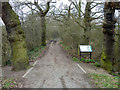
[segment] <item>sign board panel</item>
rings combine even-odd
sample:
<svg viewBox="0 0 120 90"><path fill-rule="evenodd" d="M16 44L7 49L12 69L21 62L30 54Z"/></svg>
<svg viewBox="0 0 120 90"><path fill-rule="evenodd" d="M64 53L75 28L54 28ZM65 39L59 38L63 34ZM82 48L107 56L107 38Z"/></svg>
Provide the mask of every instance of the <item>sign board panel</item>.
<svg viewBox="0 0 120 90"><path fill-rule="evenodd" d="M92 49L90 45L80 45L80 52L92 52Z"/></svg>

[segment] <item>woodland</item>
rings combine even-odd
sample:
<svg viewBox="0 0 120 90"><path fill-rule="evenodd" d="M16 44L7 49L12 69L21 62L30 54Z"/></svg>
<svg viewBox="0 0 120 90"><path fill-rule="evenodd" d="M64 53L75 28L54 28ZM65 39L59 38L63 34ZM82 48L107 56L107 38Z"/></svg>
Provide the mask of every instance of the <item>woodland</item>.
<svg viewBox="0 0 120 90"><path fill-rule="evenodd" d="M92 55L92 59L90 59L87 55L82 58L85 63L84 59L85 60L89 60L89 62L95 62L97 66L99 66L103 68L112 74L119 75L120 73L120 4L119 0L116 2L104 2L92 0L87 1L75 0L69 0L67 4L61 3L57 7L56 4L57 0L44 0L46 1L39 0L35 0L31 1L27 0L23 2L14 2L14 0L10 0L9 2L0 2L0 14L1 18L4 24L1 25L0 28L2 28L2 53L1 51L2 57L1 67L8 66L12 66L12 70L14 71L18 71L26 69L29 67L29 63L33 58L33 56L32 56L34 52L42 47L47 47L47 44L51 42L52 41L59 41L69 54L70 55L74 58L75 58L79 59L80 55L79 54L79 45L91 45L93 50Z"/></svg>

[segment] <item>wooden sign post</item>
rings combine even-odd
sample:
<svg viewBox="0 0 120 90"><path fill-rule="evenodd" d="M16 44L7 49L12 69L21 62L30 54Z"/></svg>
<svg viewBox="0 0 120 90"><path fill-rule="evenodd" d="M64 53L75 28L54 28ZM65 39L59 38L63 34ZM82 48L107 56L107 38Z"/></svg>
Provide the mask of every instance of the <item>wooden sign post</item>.
<svg viewBox="0 0 120 90"><path fill-rule="evenodd" d="M80 59L81 61L82 53L89 53L90 57L91 60L92 54L92 47L89 45L81 45L79 46L80 48Z"/></svg>

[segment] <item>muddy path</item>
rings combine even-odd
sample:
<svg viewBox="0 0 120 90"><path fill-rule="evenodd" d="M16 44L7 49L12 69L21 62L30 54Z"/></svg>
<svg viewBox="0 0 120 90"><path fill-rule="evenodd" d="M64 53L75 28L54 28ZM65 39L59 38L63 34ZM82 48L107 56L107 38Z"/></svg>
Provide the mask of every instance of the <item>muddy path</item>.
<svg viewBox="0 0 120 90"><path fill-rule="evenodd" d="M36 64L23 78L24 89L25 88L90 88L91 86L88 82L87 78L86 80L86 75L76 64L76 63L69 59L61 49L61 47L56 43L52 42L48 50L44 56L40 59L36 61L38 62Z"/></svg>

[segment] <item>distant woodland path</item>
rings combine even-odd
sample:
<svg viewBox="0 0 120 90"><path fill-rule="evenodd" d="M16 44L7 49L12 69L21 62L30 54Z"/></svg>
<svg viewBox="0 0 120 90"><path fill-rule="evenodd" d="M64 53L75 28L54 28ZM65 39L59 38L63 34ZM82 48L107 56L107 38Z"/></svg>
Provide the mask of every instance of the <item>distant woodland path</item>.
<svg viewBox="0 0 120 90"><path fill-rule="evenodd" d="M67 57L58 44L54 42L52 42L48 50L44 56L36 62L35 66L25 75L24 75L23 79L24 87L27 88L90 88L91 86L88 82L87 77L86 79L86 75L77 65L77 64Z"/></svg>

